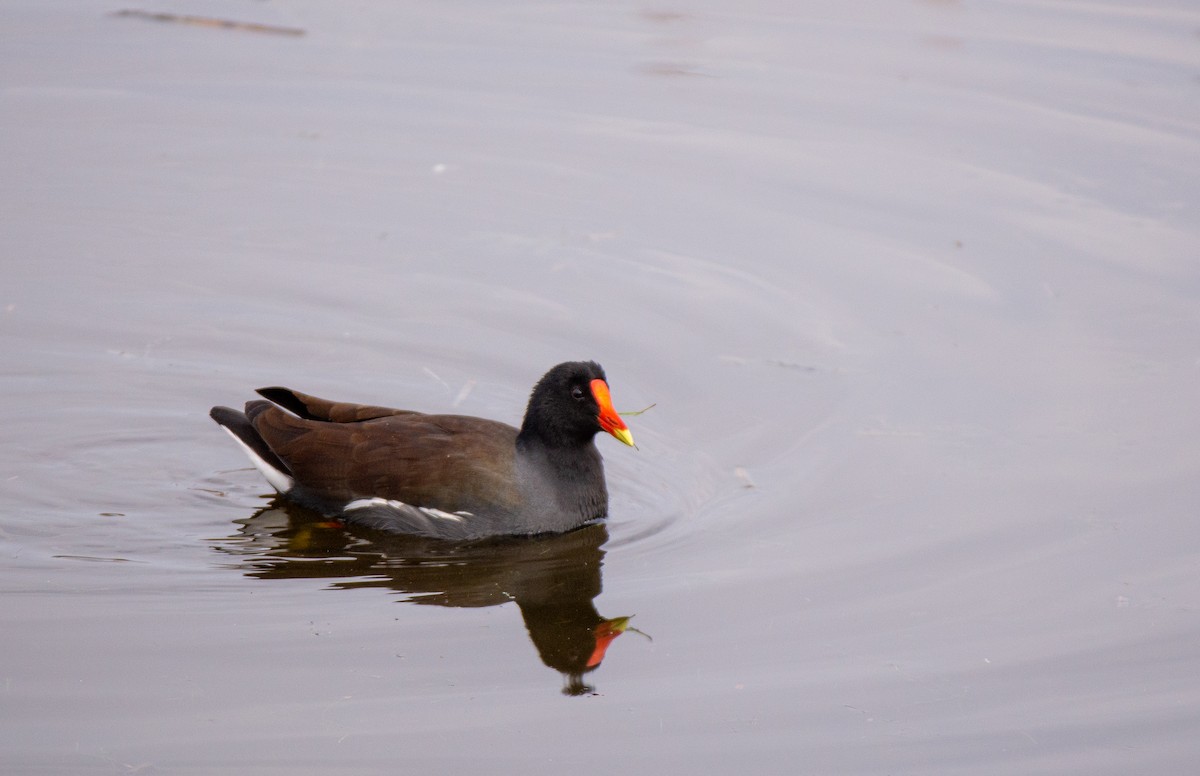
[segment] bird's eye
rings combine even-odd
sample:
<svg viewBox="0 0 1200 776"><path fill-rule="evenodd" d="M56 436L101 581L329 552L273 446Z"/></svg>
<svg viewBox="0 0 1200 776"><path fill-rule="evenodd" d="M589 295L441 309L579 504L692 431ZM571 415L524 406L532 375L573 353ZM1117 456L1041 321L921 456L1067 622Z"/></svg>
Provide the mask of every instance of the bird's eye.
<svg viewBox="0 0 1200 776"><path fill-rule="evenodd" d="M572 397L578 401L582 401L585 397L584 391L578 386L572 387L571 393Z"/></svg>

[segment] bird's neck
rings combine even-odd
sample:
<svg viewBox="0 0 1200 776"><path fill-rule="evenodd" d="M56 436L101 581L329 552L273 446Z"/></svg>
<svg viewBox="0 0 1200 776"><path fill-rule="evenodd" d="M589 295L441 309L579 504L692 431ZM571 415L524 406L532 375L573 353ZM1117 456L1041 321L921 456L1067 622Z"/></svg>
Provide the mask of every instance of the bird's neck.
<svg viewBox="0 0 1200 776"><path fill-rule="evenodd" d="M560 471L566 474L577 474L594 468L601 459L593 439L580 440L576 439L548 438L543 434L523 428L517 436L516 445L518 455L530 460L540 460L542 466L548 469Z"/></svg>
<svg viewBox="0 0 1200 776"><path fill-rule="evenodd" d="M586 520L604 517L607 512L607 494L601 457L593 441L568 445L550 445L536 436L521 436L517 440L517 456L552 490L558 509Z"/></svg>
<svg viewBox="0 0 1200 776"><path fill-rule="evenodd" d="M545 424L532 421L527 417L519 431L517 441L518 449L525 447L531 449L541 448L555 451L555 455L566 457L572 453L594 447L593 441L596 433L594 430L583 431L549 427Z"/></svg>

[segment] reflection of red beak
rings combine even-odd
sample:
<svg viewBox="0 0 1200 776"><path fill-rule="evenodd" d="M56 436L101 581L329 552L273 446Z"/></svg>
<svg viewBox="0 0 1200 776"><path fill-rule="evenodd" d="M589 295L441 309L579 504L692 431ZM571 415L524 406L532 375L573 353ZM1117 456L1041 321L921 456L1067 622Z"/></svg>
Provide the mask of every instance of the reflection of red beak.
<svg viewBox="0 0 1200 776"><path fill-rule="evenodd" d="M593 396L600 410L597 420L602 429L627 445L634 446L632 434L613 407L608 387L604 380L594 379L590 384Z"/></svg>
<svg viewBox="0 0 1200 776"><path fill-rule="evenodd" d="M586 667L593 668L601 663L610 644L619 636L626 631L629 626L630 617L618 617L608 620L604 620L595 627L594 632L596 643L595 649L587 662Z"/></svg>

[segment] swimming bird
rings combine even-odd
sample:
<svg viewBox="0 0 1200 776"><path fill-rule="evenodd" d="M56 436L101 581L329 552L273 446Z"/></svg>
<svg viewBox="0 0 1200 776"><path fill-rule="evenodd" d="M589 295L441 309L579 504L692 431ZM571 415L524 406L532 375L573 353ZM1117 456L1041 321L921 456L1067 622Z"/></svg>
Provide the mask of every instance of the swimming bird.
<svg viewBox="0 0 1200 776"><path fill-rule="evenodd" d="M565 532L607 517L608 499L603 464L593 437L602 430L631 447L633 436L612 405L605 372L598 363L565 362L550 369L533 387L520 429L494 420L329 401L277 386L257 390L263 398L246 403L244 412L217 405L209 414L240 445L274 489L292 501L351 523L391 532L458 540Z"/></svg>

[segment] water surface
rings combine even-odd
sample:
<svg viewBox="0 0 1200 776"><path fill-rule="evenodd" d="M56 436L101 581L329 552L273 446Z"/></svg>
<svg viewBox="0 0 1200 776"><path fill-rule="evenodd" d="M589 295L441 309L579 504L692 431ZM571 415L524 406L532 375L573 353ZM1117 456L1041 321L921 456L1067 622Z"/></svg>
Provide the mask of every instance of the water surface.
<svg viewBox="0 0 1200 776"><path fill-rule="evenodd" d="M0 764L11 773L604 773L1190 773L1200 756L1200 522L1200 268L1199 12L1186 3L967 2L674 4L197 2L144 9L303 29L301 36L112 15L127 5L15 1L0 9L0 388L0 613ZM549 540L453 548L353 531L269 501L267 487L206 413L274 383L333 398L518 421L529 387L550 364L579 357L605 364L619 410L657 406L631 421L640 451L602 438L613 506L608 526Z"/></svg>

